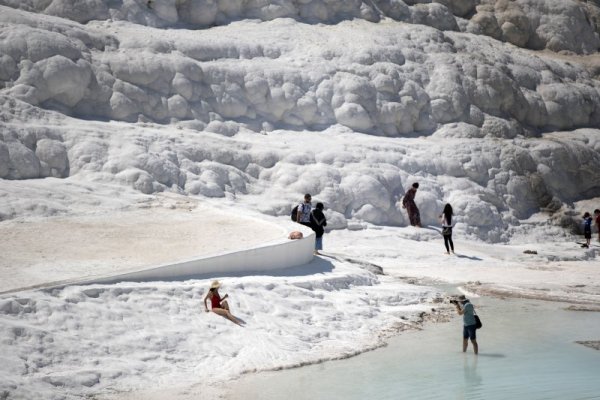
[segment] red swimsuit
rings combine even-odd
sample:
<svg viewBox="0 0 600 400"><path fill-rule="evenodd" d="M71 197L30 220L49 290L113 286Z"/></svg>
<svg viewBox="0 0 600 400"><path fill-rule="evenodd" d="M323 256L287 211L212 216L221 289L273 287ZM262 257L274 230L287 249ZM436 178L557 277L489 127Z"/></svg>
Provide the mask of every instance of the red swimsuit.
<svg viewBox="0 0 600 400"><path fill-rule="evenodd" d="M213 309L218 308L222 308L220 303L221 301L221 299L219 295L215 292L213 292L211 299L210 297L211 303L212 310Z"/></svg>

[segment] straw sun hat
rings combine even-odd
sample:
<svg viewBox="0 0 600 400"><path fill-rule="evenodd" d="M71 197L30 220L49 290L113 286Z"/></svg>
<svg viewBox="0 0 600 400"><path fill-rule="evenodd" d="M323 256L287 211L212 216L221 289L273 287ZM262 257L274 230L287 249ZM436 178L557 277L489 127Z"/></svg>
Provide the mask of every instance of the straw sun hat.
<svg viewBox="0 0 600 400"><path fill-rule="evenodd" d="M219 288L221 285L221 283L217 280L216 280L212 282L210 288L213 289Z"/></svg>

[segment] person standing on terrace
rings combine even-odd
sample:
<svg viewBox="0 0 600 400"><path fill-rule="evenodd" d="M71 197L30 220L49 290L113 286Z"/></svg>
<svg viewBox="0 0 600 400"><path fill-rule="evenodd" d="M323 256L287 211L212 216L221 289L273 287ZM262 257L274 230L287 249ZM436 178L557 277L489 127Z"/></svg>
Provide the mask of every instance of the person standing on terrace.
<svg viewBox="0 0 600 400"><path fill-rule="evenodd" d="M402 201L402 207L406 209L408 214L411 226L421 227L420 213L418 208L414 200L416 195L417 190L419 187L419 183L415 182L405 195Z"/></svg>

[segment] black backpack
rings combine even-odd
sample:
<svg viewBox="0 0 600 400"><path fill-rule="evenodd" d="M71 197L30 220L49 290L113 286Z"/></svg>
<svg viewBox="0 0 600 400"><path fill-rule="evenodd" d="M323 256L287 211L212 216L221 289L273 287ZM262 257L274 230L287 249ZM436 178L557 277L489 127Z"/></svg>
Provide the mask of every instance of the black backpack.
<svg viewBox="0 0 600 400"><path fill-rule="evenodd" d="M297 217L298 209L299 205L297 205L292 209L290 217L292 221L297 222Z"/></svg>

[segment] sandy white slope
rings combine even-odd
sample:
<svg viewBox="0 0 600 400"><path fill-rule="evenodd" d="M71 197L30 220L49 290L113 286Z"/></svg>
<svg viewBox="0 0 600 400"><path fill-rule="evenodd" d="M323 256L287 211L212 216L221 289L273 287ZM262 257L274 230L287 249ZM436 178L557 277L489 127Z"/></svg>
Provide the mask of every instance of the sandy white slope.
<svg viewBox="0 0 600 400"><path fill-rule="evenodd" d="M96 277L116 275L154 266L175 263L237 250L255 247L277 239L285 239L288 231L256 217L250 218L251 213L234 218L228 213L189 198L163 195L135 204L127 211L91 211L83 215L10 220L0 225L0 252L2 256L0 260L0 293L32 287L42 287L61 282L82 281Z"/></svg>

